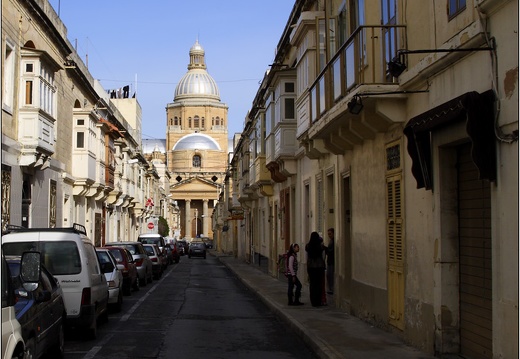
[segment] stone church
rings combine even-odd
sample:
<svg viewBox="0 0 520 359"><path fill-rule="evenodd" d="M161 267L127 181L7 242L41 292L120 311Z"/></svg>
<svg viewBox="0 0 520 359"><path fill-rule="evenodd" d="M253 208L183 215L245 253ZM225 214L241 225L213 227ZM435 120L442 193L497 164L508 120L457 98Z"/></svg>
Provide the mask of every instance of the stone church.
<svg viewBox="0 0 520 359"><path fill-rule="evenodd" d="M205 51L197 40L188 53L190 60L187 73L181 78L176 87L173 102L166 105L166 140L143 139L143 152L146 158L165 161L170 180L169 198L175 201L180 209L180 238L213 237L211 216L218 199L226 173L228 164L228 153L232 151L232 145L228 137L228 106L220 101L220 94L216 83L207 70L205 59Z"/></svg>

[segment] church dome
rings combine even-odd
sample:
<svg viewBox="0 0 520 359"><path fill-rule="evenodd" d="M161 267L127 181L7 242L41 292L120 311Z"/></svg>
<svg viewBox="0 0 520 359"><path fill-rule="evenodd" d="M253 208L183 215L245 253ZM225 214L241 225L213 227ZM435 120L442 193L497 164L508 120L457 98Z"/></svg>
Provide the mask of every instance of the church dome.
<svg viewBox="0 0 520 359"><path fill-rule="evenodd" d="M220 97L219 90L216 83L206 70L205 57L205 52L197 40L190 50L190 63L188 66L188 71L181 79L176 87L174 101L186 99L200 99L220 101Z"/></svg>
<svg viewBox="0 0 520 359"><path fill-rule="evenodd" d="M209 136L199 133L194 133L185 136L180 139L174 146L172 150L174 151L181 150L220 150L220 146L214 139Z"/></svg>

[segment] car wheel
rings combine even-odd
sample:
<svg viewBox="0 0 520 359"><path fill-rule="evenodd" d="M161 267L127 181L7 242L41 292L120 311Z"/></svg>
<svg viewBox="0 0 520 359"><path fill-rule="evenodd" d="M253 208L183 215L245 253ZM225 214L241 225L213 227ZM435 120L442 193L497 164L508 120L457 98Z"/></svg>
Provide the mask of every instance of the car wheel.
<svg viewBox="0 0 520 359"><path fill-rule="evenodd" d="M139 278L140 284L140 286L145 287L147 285L148 281L148 275L145 271L144 277L143 275L143 278Z"/></svg>
<svg viewBox="0 0 520 359"><path fill-rule="evenodd" d="M130 296L132 292L132 287L131 283L129 284L128 285L123 287L123 294L127 296Z"/></svg>
<svg viewBox="0 0 520 359"><path fill-rule="evenodd" d="M118 300L114 308L116 312L120 312L122 308L123 301L123 297L122 292L120 289L118 296Z"/></svg>
<svg viewBox="0 0 520 359"><path fill-rule="evenodd" d="M89 328L86 328L86 333L88 338L93 340L97 338L97 316L95 316Z"/></svg>
<svg viewBox="0 0 520 359"><path fill-rule="evenodd" d="M34 339L35 338L31 338L27 340L25 347L24 359L36 359L35 353L36 347L36 343Z"/></svg>
<svg viewBox="0 0 520 359"><path fill-rule="evenodd" d="M109 318L108 313L108 298L103 312L99 316L101 320L103 323L107 323Z"/></svg>
<svg viewBox="0 0 520 359"><path fill-rule="evenodd" d="M65 316L64 316L61 323L59 324L58 331L58 337L56 338L56 342L51 350L51 356L49 357L60 359L62 359L64 355L65 336L64 331L64 327L63 323L65 320Z"/></svg>

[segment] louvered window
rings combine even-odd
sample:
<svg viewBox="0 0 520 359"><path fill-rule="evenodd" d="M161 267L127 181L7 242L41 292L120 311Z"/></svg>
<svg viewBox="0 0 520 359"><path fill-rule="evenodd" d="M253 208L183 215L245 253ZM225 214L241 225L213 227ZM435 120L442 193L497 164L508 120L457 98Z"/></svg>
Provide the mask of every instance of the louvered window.
<svg viewBox="0 0 520 359"><path fill-rule="evenodd" d="M387 174L386 178L387 194L387 250L388 272L388 291L389 323L399 328L404 330L404 293L405 295L404 250L403 202L402 185L401 156L401 147L399 142L394 142L386 147L386 166Z"/></svg>

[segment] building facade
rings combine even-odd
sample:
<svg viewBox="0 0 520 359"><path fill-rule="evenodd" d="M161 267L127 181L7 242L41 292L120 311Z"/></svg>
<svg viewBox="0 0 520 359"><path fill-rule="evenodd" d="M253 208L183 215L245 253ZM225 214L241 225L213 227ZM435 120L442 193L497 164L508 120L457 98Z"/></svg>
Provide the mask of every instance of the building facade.
<svg viewBox="0 0 520 359"><path fill-rule="evenodd" d="M115 99L94 79L72 45L67 39L67 29L48 1L32 1L2 0L2 231L6 230L9 224L27 227L71 227L75 222L84 225L90 238L98 247L109 241L134 240L156 210L150 203L160 203L160 178L153 163L148 163L141 153L141 108L136 98L125 96Z"/></svg>
<svg viewBox="0 0 520 359"><path fill-rule="evenodd" d="M237 240L223 240L221 250L257 264L265 263L267 272L277 276L277 259L293 241L304 246L313 230L325 234L329 227L336 228L335 306L394 333L419 349L440 355L457 354L470 358L518 357L518 24L518 0L480 0L423 2L392 0L296 1L277 47L275 59L258 90L243 131L234 149L220 217L237 210L244 213L235 226Z"/></svg>

